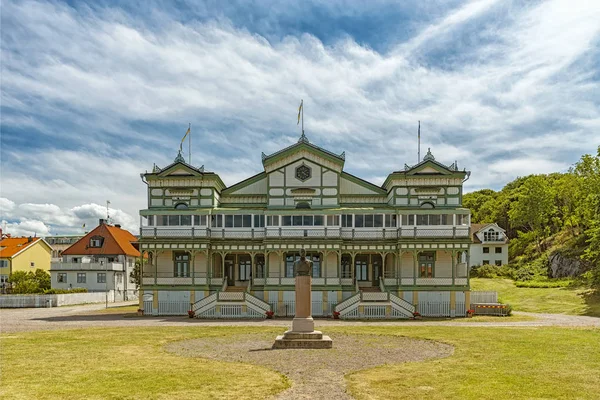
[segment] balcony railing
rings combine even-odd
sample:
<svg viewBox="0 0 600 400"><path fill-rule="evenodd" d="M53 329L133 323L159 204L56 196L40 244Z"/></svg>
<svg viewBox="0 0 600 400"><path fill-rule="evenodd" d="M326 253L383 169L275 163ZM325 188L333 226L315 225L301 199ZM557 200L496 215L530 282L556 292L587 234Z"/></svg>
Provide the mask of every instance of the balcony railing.
<svg viewBox="0 0 600 400"><path fill-rule="evenodd" d="M69 270L73 271L78 270L97 270L102 271L106 270L117 271L123 271L124 267L122 263L84 263L62 262L51 262L51 270Z"/></svg>
<svg viewBox="0 0 600 400"><path fill-rule="evenodd" d="M350 228L328 227L298 228L289 227L259 228L207 228L185 227L180 228L166 227L142 227L140 233L143 238L201 238L224 239L266 239L299 238L337 239L360 240L385 240L431 238L469 238L469 228L465 226L459 227L442 227L438 228L424 227L376 228Z"/></svg>

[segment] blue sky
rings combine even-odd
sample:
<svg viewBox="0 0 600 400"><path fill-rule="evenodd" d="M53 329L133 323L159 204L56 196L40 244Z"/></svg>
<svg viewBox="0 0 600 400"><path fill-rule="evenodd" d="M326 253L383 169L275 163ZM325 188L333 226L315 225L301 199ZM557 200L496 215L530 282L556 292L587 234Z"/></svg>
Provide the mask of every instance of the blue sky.
<svg viewBox="0 0 600 400"><path fill-rule="evenodd" d="M79 233L83 222L92 227L105 212L105 200L110 199L113 219L136 231L138 210L146 207L145 186L138 175L156 164L164 166L172 161L189 122L193 132L193 163L215 172L229 185L261 171L260 152L271 153L296 141L300 134L295 119L300 98L305 100L305 132L312 142L336 152L346 151L346 171L380 184L390 172L416 162L416 121L422 120L422 149L430 147L437 160L449 164L455 161L473 172L465 187L469 191L486 187L498 189L517 176L566 170L585 153L593 153L600 142L600 3L589 1L375 1L279 2L273 1L189 2L137 1L52 2L2 1L2 44L0 217L11 234Z"/></svg>

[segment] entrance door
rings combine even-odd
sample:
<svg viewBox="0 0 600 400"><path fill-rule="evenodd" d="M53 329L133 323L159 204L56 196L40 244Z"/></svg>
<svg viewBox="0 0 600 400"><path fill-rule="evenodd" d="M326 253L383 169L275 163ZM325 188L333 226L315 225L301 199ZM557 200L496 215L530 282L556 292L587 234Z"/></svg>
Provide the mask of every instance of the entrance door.
<svg viewBox="0 0 600 400"><path fill-rule="evenodd" d="M233 260L225 260L225 273L227 277L227 285L230 286L235 286L235 275L234 264Z"/></svg>

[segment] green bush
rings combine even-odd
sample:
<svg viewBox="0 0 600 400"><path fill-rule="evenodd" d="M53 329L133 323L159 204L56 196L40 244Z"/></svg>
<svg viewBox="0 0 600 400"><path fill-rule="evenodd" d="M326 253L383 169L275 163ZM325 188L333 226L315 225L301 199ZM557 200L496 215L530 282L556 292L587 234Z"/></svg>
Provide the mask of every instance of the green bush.
<svg viewBox="0 0 600 400"><path fill-rule="evenodd" d="M9 276L9 282L11 285L13 294L30 294L41 293L46 289L50 289L50 275L47 271L37 268L35 272L16 271Z"/></svg>
<svg viewBox="0 0 600 400"><path fill-rule="evenodd" d="M74 288L69 290L67 289L49 289L44 291L44 294L61 294L82 293L86 293L89 291L85 288Z"/></svg>
<svg viewBox="0 0 600 400"><path fill-rule="evenodd" d="M514 279L514 270L509 266L505 265L499 266L486 264L486 265L472 267L470 273L471 277L482 278L496 278L500 277L505 278Z"/></svg>
<svg viewBox="0 0 600 400"><path fill-rule="evenodd" d="M566 287L570 286L573 282L572 280L531 280L527 281L519 281L515 282L516 287L525 288L555 288Z"/></svg>

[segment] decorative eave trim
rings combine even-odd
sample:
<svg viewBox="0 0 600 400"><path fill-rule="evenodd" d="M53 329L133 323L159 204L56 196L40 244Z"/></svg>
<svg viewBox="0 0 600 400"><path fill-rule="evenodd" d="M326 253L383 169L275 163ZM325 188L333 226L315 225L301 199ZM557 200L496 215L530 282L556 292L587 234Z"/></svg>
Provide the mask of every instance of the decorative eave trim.
<svg viewBox="0 0 600 400"><path fill-rule="evenodd" d="M297 152L303 150L314 153L335 163L343 166L345 162L345 152L339 155L312 144L307 141L301 141L269 155L262 153L262 162L264 167L265 167L289 155Z"/></svg>

